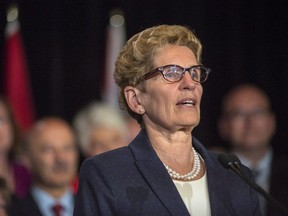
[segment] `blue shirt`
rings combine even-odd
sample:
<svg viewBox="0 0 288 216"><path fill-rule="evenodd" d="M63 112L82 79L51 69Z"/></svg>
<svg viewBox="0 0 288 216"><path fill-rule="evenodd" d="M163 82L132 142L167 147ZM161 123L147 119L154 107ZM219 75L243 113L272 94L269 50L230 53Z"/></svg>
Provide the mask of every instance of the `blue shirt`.
<svg viewBox="0 0 288 216"><path fill-rule="evenodd" d="M52 211L53 206L57 203L61 205L63 208L61 214L63 216L71 216L73 215L74 201L74 196L71 190L67 190L67 192L62 196L58 199L53 198L53 197L46 192L41 189L37 187L33 186L31 191L32 195L38 206L43 216L54 216L53 209Z"/></svg>

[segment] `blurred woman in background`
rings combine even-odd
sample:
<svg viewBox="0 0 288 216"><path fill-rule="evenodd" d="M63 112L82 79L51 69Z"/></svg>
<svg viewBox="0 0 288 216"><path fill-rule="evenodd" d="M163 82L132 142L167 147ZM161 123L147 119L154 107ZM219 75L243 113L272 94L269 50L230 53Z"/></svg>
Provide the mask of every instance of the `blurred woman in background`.
<svg viewBox="0 0 288 216"><path fill-rule="evenodd" d="M12 110L6 98L0 95L0 177L4 179L7 182L9 190L12 194L18 197L23 197L26 193L31 183L31 176L28 170L16 160L16 156L19 151L20 147L20 134L15 119L13 115Z"/></svg>
<svg viewBox="0 0 288 216"><path fill-rule="evenodd" d="M7 183L4 178L1 178L0 176L0 216L8 216L8 210L11 200L11 196Z"/></svg>

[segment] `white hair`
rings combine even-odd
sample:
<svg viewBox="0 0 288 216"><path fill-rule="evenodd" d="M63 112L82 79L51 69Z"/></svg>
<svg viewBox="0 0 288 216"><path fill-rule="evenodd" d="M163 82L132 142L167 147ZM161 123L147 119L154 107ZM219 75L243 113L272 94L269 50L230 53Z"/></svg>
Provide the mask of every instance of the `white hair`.
<svg viewBox="0 0 288 216"><path fill-rule="evenodd" d="M117 130L122 134L125 139L127 139L128 135L127 127L124 116L119 109L108 104L108 103L97 101L93 102L82 109L77 113L74 119L73 124L74 128L75 128L79 143L80 149L83 153L87 152L89 143L89 134L91 130L97 126L104 127L108 127L113 128Z"/></svg>

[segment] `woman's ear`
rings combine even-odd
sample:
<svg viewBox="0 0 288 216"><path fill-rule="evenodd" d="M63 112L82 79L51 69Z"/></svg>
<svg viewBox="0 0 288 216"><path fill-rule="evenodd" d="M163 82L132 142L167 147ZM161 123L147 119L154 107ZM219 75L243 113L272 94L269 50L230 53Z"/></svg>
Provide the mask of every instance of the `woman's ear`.
<svg viewBox="0 0 288 216"><path fill-rule="evenodd" d="M127 103L130 109L134 112L141 115L145 113L144 107L143 106L139 97L139 90L136 88L132 86L126 86L124 89L124 93L126 100Z"/></svg>

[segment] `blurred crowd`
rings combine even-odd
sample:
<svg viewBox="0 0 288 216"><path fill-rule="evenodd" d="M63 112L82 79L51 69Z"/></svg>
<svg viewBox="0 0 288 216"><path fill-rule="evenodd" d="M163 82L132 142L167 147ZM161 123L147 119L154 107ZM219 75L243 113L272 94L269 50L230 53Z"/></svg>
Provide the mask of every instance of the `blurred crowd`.
<svg viewBox="0 0 288 216"><path fill-rule="evenodd" d="M38 119L30 129L24 134L20 132L10 106L5 97L1 95L0 100L0 216L14 215L31 216L73 216L74 199L78 184L78 171L81 164L86 158L127 145L137 135L140 130L139 124L116 108L102 101L95 101L89 104L79 111L71 122L67 122L63 118L55 116L46 116ZM249 84L242 84L231 89L223 98L222 111L218 124L219 135L227 145L223 146L216 146L210 151L221 151L226 153L230 152L235 154L240 158L241 162L253 171L256 182L266 191L276 198L283 205L288 205L288 178L285 174L288 170L288 162L287 155L280 155L273 150L272 139L276 129L276 117L271 107L271 102L267 94L257 86ZM260 196L261 205L264 215L277 215L269 204Z"/></svg>
<svg viewBox="0 0 288 216"><path fill-rule="evenodd" d="M74 200L78 184L78 172L80 164L87 158L107 151L127 145L140 129L140 127L136 121L125 115L119 110L101 101L96 101L79 110L70 124L62 118L57 116L46 116L37 120L27 132L21 134L18 127L9 104L5 97L1 96L0 101L0 216L12 215L33 216L68 216L73 214Z"/></svg>

